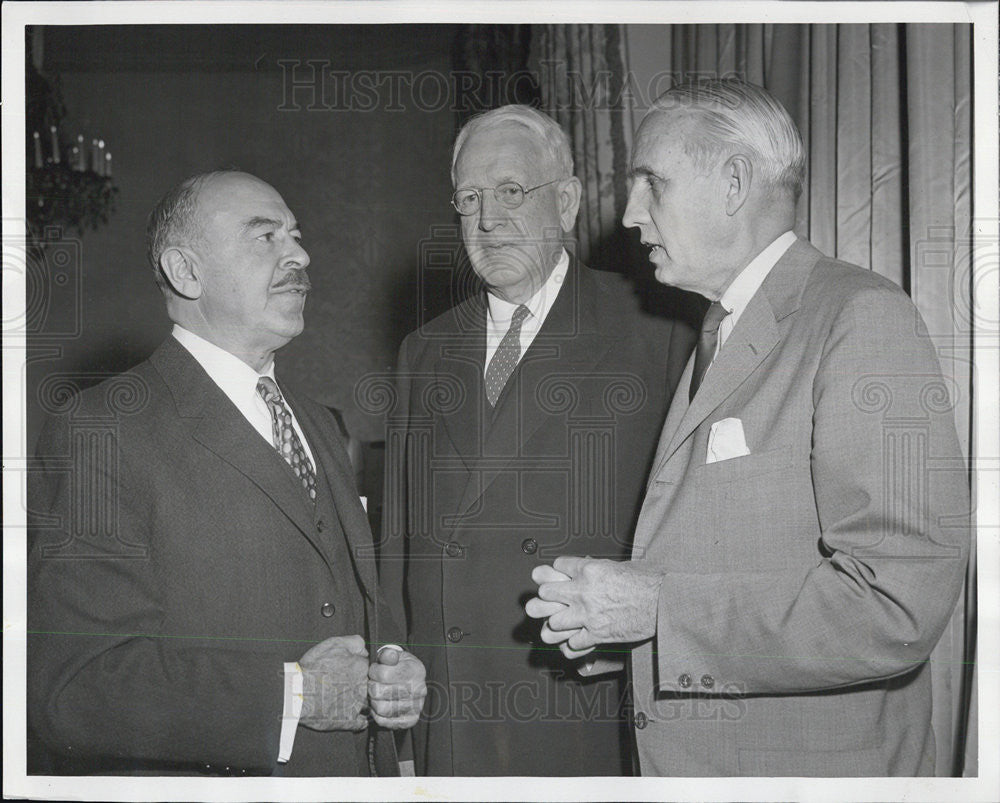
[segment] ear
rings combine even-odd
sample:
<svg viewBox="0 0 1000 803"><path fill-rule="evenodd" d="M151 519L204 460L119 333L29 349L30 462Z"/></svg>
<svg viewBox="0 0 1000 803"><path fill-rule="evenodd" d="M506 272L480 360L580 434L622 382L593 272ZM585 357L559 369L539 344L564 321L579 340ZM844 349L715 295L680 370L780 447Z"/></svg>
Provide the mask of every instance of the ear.
<svg viewBox="0 0 1000 803"><path fill-rule="evenodd" d="M186 299L193 300L199 298L202 293L202 286L195 269L193 255L186 249L178 247L172 247L165 250L160 258L160 267L163 274L175 292Z"/></svg>
<svg viewBox="0 0 1000 803"><path fill-rule="evenodd" d="M734 215L747 201L753 181L753 166L747 157L737 154L727 160L723 169L724 173L723 178L727 185L726 192L726 213L730 216Z"/></svg>
<svg viewBox="0 0 1000 803"><path fill-rule="evenodd" d="M581 200L582 190L580 181L574 176L561 181L557 187L561 226L564 232L569 232L574 226Z"/></svg>

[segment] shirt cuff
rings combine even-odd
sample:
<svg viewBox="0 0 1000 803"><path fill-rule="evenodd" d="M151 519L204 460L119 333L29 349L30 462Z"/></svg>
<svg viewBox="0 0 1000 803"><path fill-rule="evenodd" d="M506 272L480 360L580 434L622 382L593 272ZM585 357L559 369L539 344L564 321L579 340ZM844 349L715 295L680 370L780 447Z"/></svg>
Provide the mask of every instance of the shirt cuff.
<svg viewBox="0 0 1000 803"><path fill-rule="evenodd" d="M287 763L290 759L303 704L303 672L297 662L284 663L284 700L282 718L282 724L279 739L279 748L278 763Z"/></svg>

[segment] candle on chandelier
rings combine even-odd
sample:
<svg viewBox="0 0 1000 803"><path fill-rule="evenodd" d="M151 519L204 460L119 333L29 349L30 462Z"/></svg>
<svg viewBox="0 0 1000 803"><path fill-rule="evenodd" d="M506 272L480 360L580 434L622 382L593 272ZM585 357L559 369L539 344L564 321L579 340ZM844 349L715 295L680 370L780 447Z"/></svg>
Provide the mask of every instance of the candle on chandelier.
<svg viewBox="0 0 1000 803"><path fill-rule="evenodd" d="M74 150L79 157L74 166L74 169L81 172L85 171L86 154L84 144L84 138L82 134L78 134L77 139L77 144Z"/></svg>
<svg viewBox="0 0 1000 803"><path fill-rule="evenodd" d="M54 164L60 164L60 151L58 137L57 127L54 125L50 127L52 150L52 159Z"/></svg>
<svg viewBox="0 0 1000 803"><path fill-rule="evenodd" d="M96 172L100 170L100 165L98 159L98 141L95 137L91 143L90 166L91 171Z"/></svg>
<svg viewBox="0 0 1000 803"><path fill-rule="evenodd" d="M40 169L43 165L43 160L39 132L35 131L33 134L35 167Z"/></svg>
<svg viewBox="0 0 1000 803"><path fill-rule="evenodd" d="M105 143L103 139L98 141L98 151L97 155L98 161L98 169L99 175L104 176L106 164L105 155Z"/></svg>
<svg viewBox="0 0 1000 803"><path fill-rule="evenodd" d="M112 177L112 156L109 151L105 156L105 171L104 175L108 177Z"/></svg>

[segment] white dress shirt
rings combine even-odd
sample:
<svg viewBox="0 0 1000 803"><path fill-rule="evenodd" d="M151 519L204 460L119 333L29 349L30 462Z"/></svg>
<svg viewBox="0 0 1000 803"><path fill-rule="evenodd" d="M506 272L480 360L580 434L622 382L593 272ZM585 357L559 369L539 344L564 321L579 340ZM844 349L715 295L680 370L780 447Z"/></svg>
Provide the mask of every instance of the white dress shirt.
<svg viewBox="0 0 1000 803"><path fill-rule="evenodd" d="M272 418L269 409L257 391L257 383L260 376L267 376L274 380L274 364L273 360L260 375L241 359L175 323L171 334L194 358L264 440L273 447ZM281 730L279 736L279 763L285 763L290 759L296 731L301 714L303 687L303 672L296 662L284 663L285 688ZM292 417L293 427L314 467L316 463L307 441L291 407L285 400Z"/></svg>
<svg viewBox="0 0 1000 803"><path fill-rule="evenodd" d="M251 425L257 430L267 443L273 445L272 416L266 404L257 391L257 382L262 375L274 379L274 360L259 374L241 359L175 323L172 333L175 338L196 359L212 380L227 396ZM290 404L285 400L286 405L291 413L294 428L308 457L315 467L315 459Z"/></svg>
<svg viewBox="0 0 1000 803"><path fill-rule="evenodd" d="M521 325L519 362L537 334L552 307L563 284L569 267L569 256L564 248L559 260L544 284L525 304L530 312ZM501 342L509 330L514 313L520 304L509 302L492 294L487 293L488 307L486 318L486 357L484 365L484 373Z"/></svg>
<svg viewBox="0 0 1000 803"><path fill-rule="evenodd" d="M793 231L787 231L772 242L740 272L725 291L720 299L720 303L728 313L720 324L716 350L716 355L733 330L739 318L748 304L777 262L797 239Z"/></svg>

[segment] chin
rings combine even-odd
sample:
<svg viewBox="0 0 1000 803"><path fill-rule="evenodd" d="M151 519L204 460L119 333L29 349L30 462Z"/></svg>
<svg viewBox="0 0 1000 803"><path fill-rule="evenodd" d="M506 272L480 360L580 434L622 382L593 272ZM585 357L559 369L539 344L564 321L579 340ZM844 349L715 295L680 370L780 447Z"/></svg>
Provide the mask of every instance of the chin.
<svg viewBox="0 0 1000 803"><path fill-rule="evenodd" d="M473 268L475 272L483 282L492 287L501 287L522 282L529 272L527 262L523 255L516 255L505 249L502 253L493 255L480 254L472 260Z"/></svg>
<svg viewBox="0 0 1000 803"><path fill-rule="evenodd" d="M654 275L657 281L664 284L672 286L676 286L676 282L669 266L659 265L655 265Z"/></svg>
<svg viewBox="0 0 1000 803"><path fill-rule="evenodd" d="M289 318L274 322L270 329L275 335L284 339L286 343L301 334L304 328L304 319L301 315L296 318Z"/></svg>

